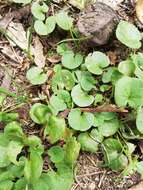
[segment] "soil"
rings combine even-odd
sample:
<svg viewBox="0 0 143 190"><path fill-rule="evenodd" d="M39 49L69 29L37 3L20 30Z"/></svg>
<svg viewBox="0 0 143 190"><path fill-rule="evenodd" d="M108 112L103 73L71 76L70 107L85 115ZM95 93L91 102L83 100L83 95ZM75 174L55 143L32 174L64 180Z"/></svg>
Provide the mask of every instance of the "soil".
<svg viewBox="0 0 143 190"><path fill-rule="evenodd" d="M2 85L7 69L13 71L11 77L11 84L9 88L12 91L17 93L17 96L23 98L18 100L24 103L19 108L13 100L8 98L5 102L5 108L8 108L19 113L21 122L22 122L25 133L30 134L34 134L39 135L42 139L42 130L37 127L33 126L32 122L28 116L29 112L29 108L31 104L37 101L37 94L42 93L47 96L47 86L43 86L39 88L33 88L28 82L25 77L27 69L32 62L17 48L14 47L14 51L17 57L22 57L23 61L19 63L14 61L0 51L0 85ZM140 182L140 178L139 174L135 174L131 176L124 178L120 178L120 174L115 172L110 171L98 166L101 165L101 159L96 156L95 154L81 153L77 165L75 175L75 182L71 190L126 190L130 187ZM117 23L116 16L115 12L110 8L101 4L97 7L91 7L94 11L100 13L100 15L102 11L102 16L93 14L93 18L100 21L96 23L92 18L89 23L91 27L89 31L80 31L86 34L87 33L96 34L96 30L95 25L97 26L100 24L101 27L98 27L98 31L101 30L101 34L105 37L102 39L100 35L92 41L101 44L105 44L111 35L112 31ZM125 51L124 47L120 44L113 38L112 43L108 42L107 46L102 47L98 47L98 49L102 50L110 55L110 57L112 60L113 64L118 63L121 58L124 59L127 54L128 54L128 50ZM132 6L129 1L125 1L125 2L121 4L118 14L123 18L123 16L126 20L130 20L135 23L134 17L134 13L133 9L127 9ZM52 37L47 39L43 37L41 41L46 48L44 51L52 50L55 51L55 44L54 44L57 40ZM29 8L23 10L27 12L19 14L20 10L14 13L20 16L15 16L15 18L25 26L27 25L28 21L25 20L25 16L30 18L28 10ZM0 12L3 16L15 9L7 6L2 6L0 8ZM83 20L88 19L91 15L87 13L82 15L78 25L83 24ZM10 46L7 40L1 35L0 42L0 47L5 45ZM48 170L49 160L45 157L45 162L44 169ZM105 20L104 15L104 10L107 10L108 16ZM47 142L43 141L46 148L50 145ZM2 130L4 125L0 122L0 130ZM107 26L106 34L103 34L103 31ZM50 68L52 64L48 63L48 67ZM116 20L114 24L113 23L114 18ZM106 24L110 25L109 29ZM83 48L85 52L85 45Z"/></svg>

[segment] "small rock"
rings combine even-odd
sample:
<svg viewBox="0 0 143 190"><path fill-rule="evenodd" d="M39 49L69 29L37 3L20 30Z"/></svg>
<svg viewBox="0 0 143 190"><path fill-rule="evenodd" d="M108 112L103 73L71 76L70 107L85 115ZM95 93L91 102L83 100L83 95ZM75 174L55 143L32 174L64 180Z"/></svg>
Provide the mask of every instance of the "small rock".
<svg viewBox="0 0 143 190"><path fill-rule="evenodd" d="M112 8L107 5L103 3L96 2L96 3L89 5L85 10L81 12L77 25L79 30L81 33L82 34L87 37L91 37L89 41L90 42L95 45L102 45L106 44L113 33L119 20L117 14Z"/></svg>

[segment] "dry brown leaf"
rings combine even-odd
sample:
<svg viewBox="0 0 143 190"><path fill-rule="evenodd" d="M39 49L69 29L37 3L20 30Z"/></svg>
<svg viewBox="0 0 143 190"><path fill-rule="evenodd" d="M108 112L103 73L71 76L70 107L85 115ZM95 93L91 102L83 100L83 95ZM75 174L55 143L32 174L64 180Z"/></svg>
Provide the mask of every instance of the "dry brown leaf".
<svg viewBox="0 0 143 190"><path fill-rule="evenodd" d="M140 182L140 183L134 186L127 190L143 190L143 182Z"/></svg>
<svg viewBox="0 0 143 190"><path fill-rule="evenodd" d="M143 0L137 0L135 10L136 8L136 15L139 21L143 24Z"/></svg>
<svg viewBox="0 0 143 190"><path fill-rule="evenodd" d="M61 56L58 55L54 55L46 59L50 62L53 63L57 63L61 61Z"/></svg>
<svg viewBox="0 0 143 190"><path fill-rule="evenodd" d="M24 29L22 24L20 23L18 23L10 22L8 27L6 31L7 33L8 39L10 42L12 46L16 46L16 45L22 49L23 50L27 50L28 48L28 41L26 37L26 33Z"/></svg>
<svg viewBox="0 0 143 190"><path fill-rule="evenodd" d="M41 42L40 41L38 36L36 36L36 38L34 40L34 50L33 48L34 60L35 64L40 68L43 68L45 66L46 60L46 59L43 53L43 46Z"/></svg>
<svg viewBox="0 0 143 190"><path fill-rule="evenodd" d="M1 47L0 45L0 51L5 55L11 59L13 61L17 63L22 63L23 62L23 58L18 55L17 54L14 50L13 52L13 50L10 46L6 45Z"/></svg>
<svg viewBox="0 0 143 190"><path fill-rule="evenodd" d="M115 52L110 51L108 52L107 53L107 54L111 62L111 65L115 65L116 64L117 56Z"/></svg>

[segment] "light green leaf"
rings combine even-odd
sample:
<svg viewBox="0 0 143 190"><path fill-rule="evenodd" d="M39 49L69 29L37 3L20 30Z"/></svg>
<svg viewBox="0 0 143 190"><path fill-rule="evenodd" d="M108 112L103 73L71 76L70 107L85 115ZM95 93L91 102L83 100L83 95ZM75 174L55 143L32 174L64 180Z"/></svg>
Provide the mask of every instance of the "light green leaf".
<svg viewBox="0 0 143 190"><path fill-rule="evenodd" d="M36 183L37 181L40 177L42 172L43 164L43 160L40 154L35 151L31 151L30 155L30 159L28 160L26 160L24 171L24 175L26 179L29 183L34 185L35 181Z"/></svg>
<svg viewBox="0 0 143 190"><path fill-rule="evenodd" d="M75 108L77 109L72 109L69 114L68 116L68 120L70 127L76 130L83 131L85 131L92 127L94 123L94 115L91 113L85 112L83 113L79 110L81 109Z"/></svg>
<svg viewBox="0 0 143 190"><path fill-rule="evenodd" d="M48 121L47 126L45 129L44 133L45 135L49 135L49 138L48 138L51 143L53 144L59 140L62 139L65 133L66 126L65 121L64 119L53 116L50 116Z"/></svg>
<svg viewBox="0 0 143 190"><path fill-rule="evenodd" d="M24 177L22 179L21 177L18 181L17 179L17 182L15 183L14 190L25 190L27 183Z"/></svg>
<svg viewBox="0 0 143 190"><path fill-rule="evenodd" d="M27 4L31 3L32 0L12 0L13 2L26 5Z"/></svg>
<svg viewBox="0 0 143 190"><path fill-rule="evenodd" d="M94 97L91 95L89 95L81 89L81 88L79 84L75 86L74 86L71 93L72 98L74 103L79 106L82 107L86 107L92 104L94 100Z"/></svg>
<svg viewBox="0 0 143 190"><path fill-rule="evenodd" d="M30 116L32 120L36 123L40 124L44 124L47 120L48 119L48 115L51 113L50 108L46 105L40 103L36 103L31 107L30 112Z"/></svg>
<svg viewBox="0 0 143 190"><path fill-rule="evenodd" d="M118 68L119 72L120 72L125 75L130 76L132 76L134 74L135 68L134 64L133 64L132 60L128 59L119 63Z"/></svg>
<svg viewBox="0 0 143 190"><path fill-rule="evenodd" d="M100 143L102 142L104 138L100 131L98 129L94 129L89 133L91 134L89 134L92 139L97 142Z"/></svg>
<svg viewBox="0 0 143 190"><path fill-rule="evenodd" d="M5 180L7 181L0 182L0 190L12 190L13 184L15 184L11 181L9 180Z"/></svg>
<svg viewBox="0 0 143 190"><path fill-rule="evenodd" d="M75 54L71 51L68 51L64 53L62 57L62 65L67 68L70 69L74 69L78 67L82 64L83 60L83 56L82 55L77 53L78 54L73 55Z"/></svg>
<svg viewBox="0 0 143 190"><path fill-rule="evenodd" d="M99 131L102 135L106 137L114 135L118 130L120 128L120 124L118 120L119 119L111 119L113 120L106 121L105 120L101 126L99 126Z"/></svg>
<svg viewBox="0 0 143 190"><path fill-rule="evenodd" d="M139 54L135 54L131 55L132 60L135 67L135 69L134 74L139 78L142 80L143 80L143 53L137 53Z"/></svg>
<svg viewBox="0 0 143 190"><path fill-rule="evenodd" d="M137 128L139 131L139 132L143 134L143 108L141 107L139 107L137 111L136 124Z"/></svg>
<svg viewBox="0 0 143 190"><path fill-rule="evenodd" d="M9 145L8 143L7 151L7 155L9 160L13 163L17 165L18 164L17 159L18 154L20 153L23 147L22 143L15 141L10 141Z"/></svg>
<svg viewBox="0 0 143 190"><path fill-rule="evenodd" d="M45 14L48 10L48 6L43 2L43 4L41 5L37 2L35 2L32 4L31 11L33 15L36 19L41 20L43 21L45 18Z"/></svg>
<svg viewBox="0 0 143 190"><path fill-rule="evenodd" d="M95 85L97 82L91 74L92 73L90 73L86 71L81 73L81 77L80 84L83 90L88 91L93 90L91 89L96 89L96 86Z"/></svg>
<svg viewBox="0 0 143 190"><path fill-rule="evenodd" d="M0 168L8 166L10 163L9 159L8 158L7 151L7 147L1 146L0 147Z"/></svg>
<svg viewBox="0 0 143 190"><path fill-rule="evenodd" d="M32 67L27 71L26 76L29 81L34 85L39 85L45 83L47 80L47 74L43 73L43 70L42 69L35 66L36 67Z"/></svg>
<svg viewBox="0 0 143 190"><path fill-rule="evenodd" d="M71 166L73 167L75 164L79 155L80 147L80 143L78 143L75 137L70 137L67 141L65 147L64 145L65 153L65 159L66 163L67 163Z"/></svg>
<svg viewBox="0 0 143 190"><path fill-rule="evenodd" d="M62 99L55 95L52 95L50 99L50 104L55 111L55 115L56 114L60 111L62 111L66 109L67 108L66 104Z"/></svg>
<svg viewBox="0 0 143 190"><path fill-rule="evenodd" d="M137 162L136 166L137 168L137 172L141 174L142 178L143 176L143 161L139 161L141 162Z"/></svg>
<svg viewBox="0 0 143 190"><path fill-rule="evenodd" d="M20 125L18 122L12 121L14 122L11 122L5 126L4 130L4 134L6 135L8 139L15 140L17 139L22 140L22 139L24 136L24 134Z"/></svg>
<svg viewBox="0 0 143 190"><path fill-rule="evenodd" d="M55 146L51 147L48 151L48 155L49 155L52 162L57 163L62 162L64 159L64 153L65 155L63 148L62 148L59 146Z"/></svg>
<svg viewBox="0 0 143 190"><path fill-rule="evenodd" d="M48 26L47 28L48 24L46 25L43 21L39 20L36 20L34 24L34 28L37 34L45 36L46 35L48 35Z"/></svg>
<svg viewBox="0 0 143 190"><path fill-rule="evenodd" d="M73 26L73 19L69 16L68 16L67 12L62 11L57 14L56 15L56 21L59 27L65 30L70 30Z"/></svg>
<svg viewBox="0 0 143 190"><path fill-rule="evenodd" d="M98 142L97 142L91 138L89 134L87 133L81 133L78 137L78 141L81 145L81 149L84 151L93 152L91 153L96 153L98 150Z"/></svg>
<svg viewBox="0 0 143 190"><path fill-rule="evenodd" d="M126 21L120 21L120 23L118 25L116 32L116 36L120 42L124 44L125 45L130 48L139 49L141 46L141 42L140 42L142 38L141 34L137 28L132 24Z"/></svg>
<svg viewBox="0 0 143 190"><path fill-rule="evenodd" d="M47 28L47 33L49 34L53 32L56 26L56 21L54 16L49 16L46 20L45 24Z"/></svg>
<svg viewBox="0 0 143 190"><path fill-rule="evenodd" d="M101 75L103 71L103 68L107 67L110 63L110 61L108 57L103 53L98 51L94 51L96 52L91 53L87 56L85 60L85 64L89 72L90 72L97 75Z"/></svg>
<svg viewBox="0 0 143 190"><path fill-rule="evenodd" d="M119 106L124 107L128 105L133 108L136 108L143 105L143 81L139 79L135 78L131 78L126 76L118 80L115 85L115 93L114 95L116 104Z"/></svg>

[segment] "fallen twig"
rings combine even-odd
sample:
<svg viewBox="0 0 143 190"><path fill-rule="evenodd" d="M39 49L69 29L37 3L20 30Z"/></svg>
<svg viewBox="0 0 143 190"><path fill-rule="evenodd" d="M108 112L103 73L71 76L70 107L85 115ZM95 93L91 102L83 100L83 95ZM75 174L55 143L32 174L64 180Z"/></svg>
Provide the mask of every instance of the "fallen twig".
<svg viewBox="0 0 143 190"><path fill-rule="evenodd" d="M88 112L93 113L97 112L99 113L104 112L108 112L123 113L128 113L128 110L123 108L118 108L114 105L111 104L107 105L100 106L93 108L89 107L85 108L78 108L83 112ZM59 114L60 117L65 118L67 117L70 111L70 109L67 109L65 110Z"/></svg>

